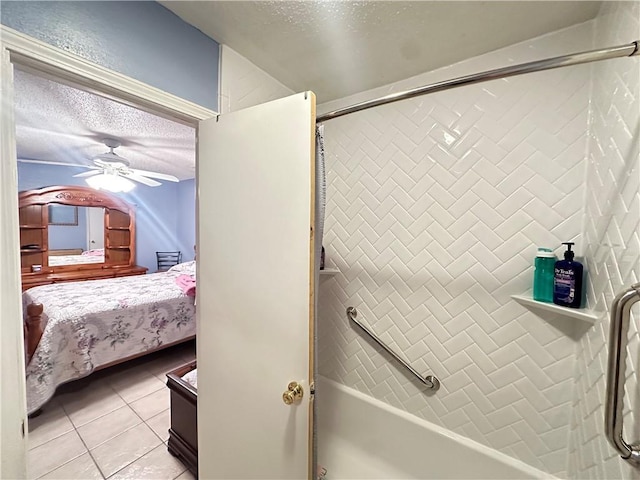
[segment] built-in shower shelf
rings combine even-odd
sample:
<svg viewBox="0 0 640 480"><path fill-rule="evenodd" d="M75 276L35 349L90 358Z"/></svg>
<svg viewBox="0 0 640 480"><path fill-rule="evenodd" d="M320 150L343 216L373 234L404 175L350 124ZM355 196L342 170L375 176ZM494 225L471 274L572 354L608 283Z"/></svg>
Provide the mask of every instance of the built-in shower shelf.
<svg viewBox="0 0 640 480"><path fill-rule="evenodd" d="M558 315L574 318L593 324L599 317L595 311L583 308L575 309L561 306L551 303L542 302L535 300L529 295L512 295L511 297L519 303L529 308L533 308L548 311Z"/></svg>
<svg viewBox="0 0 640 480"><path fill-rule="evenodd" d="M320 275L324 275L331 276L335 275L341 272L336 268L327 268L320 270Z"/></svg>

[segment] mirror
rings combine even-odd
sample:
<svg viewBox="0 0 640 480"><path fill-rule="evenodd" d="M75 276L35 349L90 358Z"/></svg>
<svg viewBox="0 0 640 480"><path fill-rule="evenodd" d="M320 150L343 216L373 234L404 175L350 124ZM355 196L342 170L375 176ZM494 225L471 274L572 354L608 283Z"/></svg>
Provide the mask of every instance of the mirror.
<svg viewBox="0 0 640 480"><path fill-rule="evenodd" d="M72 226L78 226L78 212L77 207L72 205L50 204L48 207L48 213L49 225Z"/></svg>
<svg viewBox="0 0 640 480"><path fill-rule="evenodd" d="M94 207L72 206L56 204L50 204L49 209L48 246L49 252L49 267L57 266L104 263L104 215L105 209L101 207ZM52 219L64 220L60 222L52 222ZM75 224L71 221L75 214Z"/></svg>

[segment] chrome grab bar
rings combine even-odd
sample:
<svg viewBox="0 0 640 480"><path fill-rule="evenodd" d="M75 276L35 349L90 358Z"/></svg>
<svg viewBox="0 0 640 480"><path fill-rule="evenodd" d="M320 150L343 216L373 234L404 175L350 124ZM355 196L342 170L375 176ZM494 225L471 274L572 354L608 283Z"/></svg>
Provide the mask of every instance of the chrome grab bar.
<svg viewBox="0 0 640 480"><path fill-rule="evenodd" d="M356 318L358 313L355 307L348 307L346 311L348 318L352 321L374 340L379 345L397 361L408 370L424 384L430 390L437 391L440 387L440 382L435 376L431 375L423 376L419 373L405 361L371 331Z"/></svg>
<svg viewBox="0 0 640 480"><path fill-rule="evenodd" d="M640 282L617 295L611 306L611 317L608 362L606 394L605 419L605 430L607 438L611 445L620 453L621 457L635 466L640 466L640 449L638 444L628 444L623 438L623 406L625 373L628 338L628 331L630 320L630 312L631 306L640 300Z"/></svg>

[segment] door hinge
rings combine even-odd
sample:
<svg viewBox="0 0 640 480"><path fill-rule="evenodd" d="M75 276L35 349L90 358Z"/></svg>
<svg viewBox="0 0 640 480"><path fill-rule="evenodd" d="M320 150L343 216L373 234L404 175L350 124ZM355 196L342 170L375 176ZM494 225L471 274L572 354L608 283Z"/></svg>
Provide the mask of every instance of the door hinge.
<svg viewBox="0 0 640 480"><path fill-rule="evenodd" d="M24 418L21 423L21 433L23 439L25 436L25 423Z"/></svg>

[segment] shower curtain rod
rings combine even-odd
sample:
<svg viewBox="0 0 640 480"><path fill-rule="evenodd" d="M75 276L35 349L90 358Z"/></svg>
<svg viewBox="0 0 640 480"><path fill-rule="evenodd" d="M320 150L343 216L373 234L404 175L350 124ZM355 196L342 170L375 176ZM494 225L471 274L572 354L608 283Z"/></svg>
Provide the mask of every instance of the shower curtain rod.
<svg viewBox="0 0 640 480"><path fill-rule="evenodd" d="M528 73L575 65L614 58L639 55L639 40L625 45L577 53L510 66L455 78L408 90L387 95L377 99L362 102L317 116L316 123L322 122L360 111L398 101L462 86Z"/></svg>

